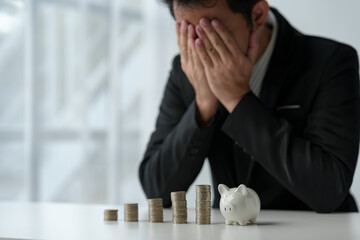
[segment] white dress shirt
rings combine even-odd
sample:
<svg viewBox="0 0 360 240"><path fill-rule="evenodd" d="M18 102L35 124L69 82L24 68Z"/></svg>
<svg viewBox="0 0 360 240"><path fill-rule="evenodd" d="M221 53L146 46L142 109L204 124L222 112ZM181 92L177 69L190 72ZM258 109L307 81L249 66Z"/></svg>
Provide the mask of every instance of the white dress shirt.
<svg viewBox="0 0 360 240"><path fill-rule="evenodd" d="M269 10L269 15L266 23L266 27L272 28L272 35L268 45L265 51L261 57L259 59L255 65L253 69L249 84L251 91L258 97L259 97L262 85L263 80L265 76L273 51L275 46L278 29L278 24L275 16L271 10Z"/></svg>

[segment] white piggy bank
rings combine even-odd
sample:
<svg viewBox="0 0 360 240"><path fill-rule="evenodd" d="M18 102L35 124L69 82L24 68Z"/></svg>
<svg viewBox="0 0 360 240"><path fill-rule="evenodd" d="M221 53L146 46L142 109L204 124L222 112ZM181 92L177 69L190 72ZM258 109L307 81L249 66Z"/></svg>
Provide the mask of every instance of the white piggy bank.
<svg viewBox="0 0 360 240"><path fill-rule="evenodd" d="M225 218L228 225L235 223L238 223L243 226L248 224L248 222L252 223L256 223L256 219L260 211L260 200L256 192L242 184L237 188L233 188L229 189L225 184L219 184L218 189L221 196L220 203L220 210L222 214Z"/></svg>

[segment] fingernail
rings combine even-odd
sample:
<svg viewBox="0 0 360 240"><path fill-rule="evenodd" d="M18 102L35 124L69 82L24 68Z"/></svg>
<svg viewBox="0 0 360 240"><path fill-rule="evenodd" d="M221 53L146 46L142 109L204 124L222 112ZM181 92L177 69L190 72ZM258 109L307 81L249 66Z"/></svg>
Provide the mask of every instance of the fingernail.
<svg viewBox="0 0 360 240"><path fill-rule="evenodd" d="M186 30L187 29L187 25L184 19L181 24L181 29Z"/></svg>
<svg viewBox="0 0 360 240"><path fill-rule="evenodd" d="M188 32L191 33L193 32L192 27L191 25L188 25Z"/></svg>
<svg viewBox="0 0 360 240"><path fill-rule="evenodd" d="M209 25L209 21L208 20L203 18L203 19L200 20L200 25L204 27L207 27Z"/></svg>
<svg viewBox="0 0 360 240"><path fill-rule="evenodd" d="M215 27L219 27L219 22L216 20L212 20L211 24Z"/></svg>
<svg viewBox="0 0 360 240"><path fill-rule="evenodd" d="M199 24L197 27L196 25L196 29L199 33L203 33L203 30L201 26L200 28Z"/></svg>

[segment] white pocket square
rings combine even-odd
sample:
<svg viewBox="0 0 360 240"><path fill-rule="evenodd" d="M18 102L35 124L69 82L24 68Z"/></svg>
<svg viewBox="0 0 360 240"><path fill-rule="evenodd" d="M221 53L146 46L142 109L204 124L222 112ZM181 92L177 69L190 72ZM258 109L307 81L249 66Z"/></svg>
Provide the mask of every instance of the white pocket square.
<svg viewBox="0 0 360 240"><path fill-rule="evenodd" d="M297 109L301 108L301 105L283 105L285 106L281 106L277 108L276 109L276 110L280 110L291 109Z"/></svg>

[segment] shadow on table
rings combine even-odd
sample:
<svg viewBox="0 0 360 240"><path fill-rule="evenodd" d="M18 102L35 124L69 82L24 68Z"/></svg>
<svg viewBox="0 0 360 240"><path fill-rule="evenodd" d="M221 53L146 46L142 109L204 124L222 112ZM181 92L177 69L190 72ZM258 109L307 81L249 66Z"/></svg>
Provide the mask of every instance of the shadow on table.
<svg viewBox="0 0 360 240"><path fill-rule="evenodd" d="M259 222L255 224L249 224L251 225L266 226L278 226L287 224L284 222L276 222L266 221L263 221Z"/></svg>
<svg viewBox="0 0 360 240"><path fill-rule="evenodd" d="M262 222L258 222L255 224L247 224L247 226L279 226L287 224L284 222L278 222L264 221L260 221ZM220 225L224 224L225 226L225 223L223 222L213 222L212 225ZM229 226L241 226L238 224L233 224L231 225L226 225Z"/></svg>

